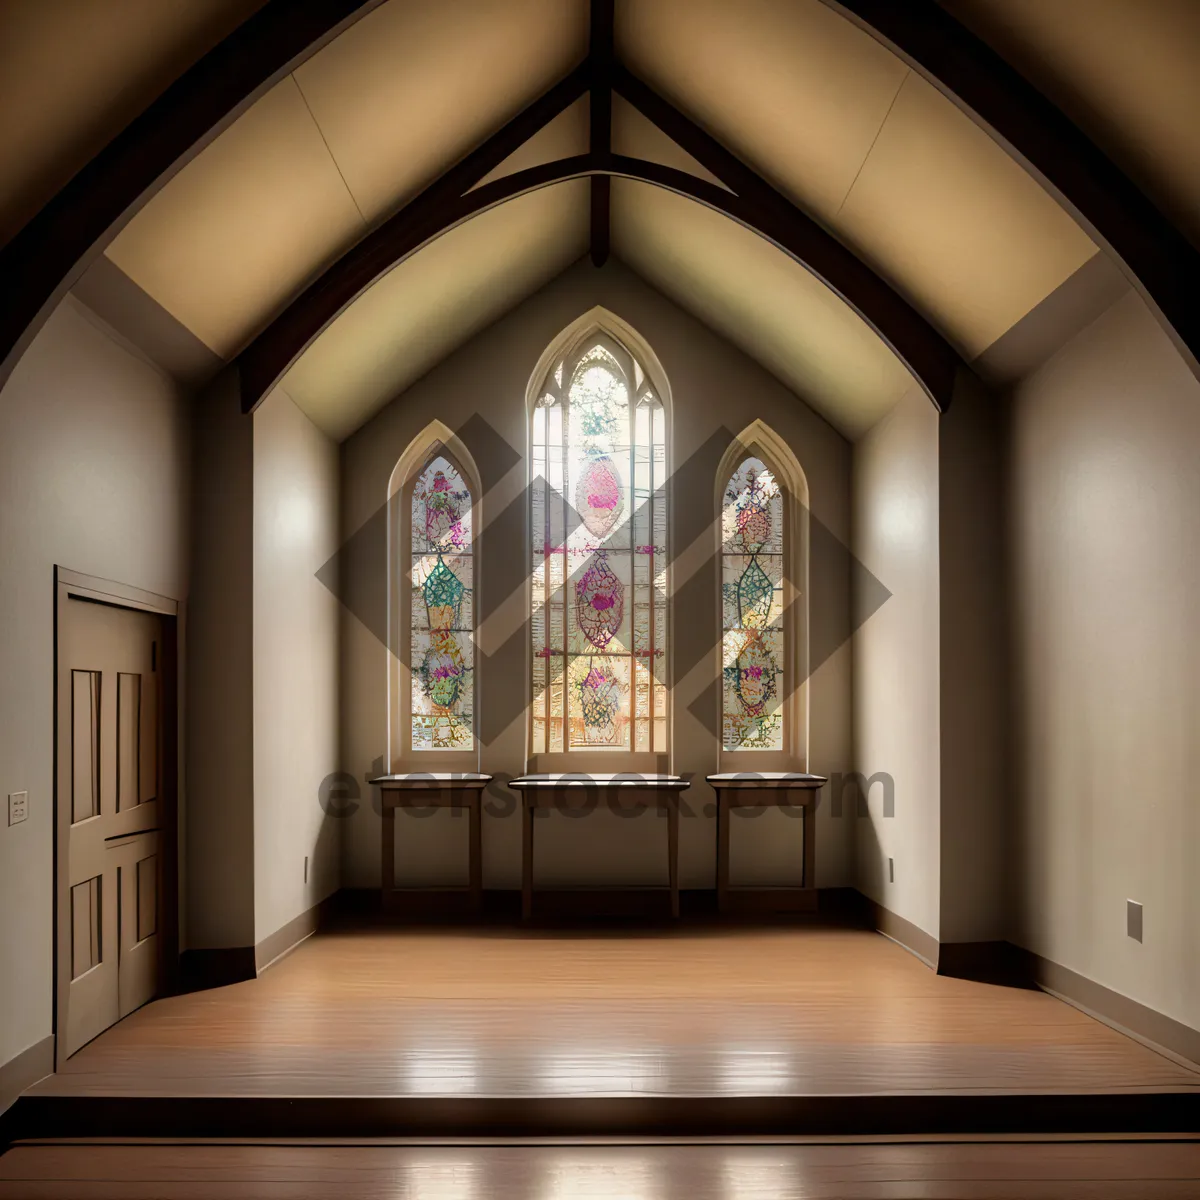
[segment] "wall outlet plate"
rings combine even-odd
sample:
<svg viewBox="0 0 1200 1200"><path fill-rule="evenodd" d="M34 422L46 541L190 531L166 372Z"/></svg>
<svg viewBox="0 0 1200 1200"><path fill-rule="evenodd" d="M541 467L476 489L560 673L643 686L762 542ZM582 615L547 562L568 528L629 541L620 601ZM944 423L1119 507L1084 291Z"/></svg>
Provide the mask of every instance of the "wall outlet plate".
<svg viewBox="0 0 1200 1200"><path fill-rule="evenodd" d="M1140 943L1143 939L1143 908L1142 903L1127 899L1127 935Z"/></svg>
<svg viewBox="0 0 1200 1200"><path fill-rule="evenodd" d="M15 792L8 795L8 821L9 827L25 821L28 816L28 791Z"/></svg>

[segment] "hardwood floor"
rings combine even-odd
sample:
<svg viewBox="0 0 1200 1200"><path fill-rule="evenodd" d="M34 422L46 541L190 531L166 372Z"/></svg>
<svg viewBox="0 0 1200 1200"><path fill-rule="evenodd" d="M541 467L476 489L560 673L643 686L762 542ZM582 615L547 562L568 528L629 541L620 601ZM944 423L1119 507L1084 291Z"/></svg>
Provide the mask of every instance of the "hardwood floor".
<svg viewBox="0 0 1200 1200"><path fill-rule="evenodd" d="M1044 1141L934 1142L909 1140L877 1143L847 1141L801 1144L483 1145L19 1145L0 1159L0 1197L4 1200L141 1200L196 1200L201 1197L372 1200L704 1200L894 1200L906 1197L949 1200L1177 1200L1200 1194L1200 1145L1193 1141Z"/></svg>
<svg viewBox="0 0 1200 1200"><path fill-rule="evenodd" d="M816 1095L913 1092L1200 1091L1200 1076L1043 993L939 977L897 945L866 930L812 927L706 928L640 934L376 928L318 934L256 980L151 1003L96 1039L33 1091L37 1095L374 1096Z"/></svg>
<svg viewBox="0 0 1200 1200"><path fill-rule="evenodd" d="M568 932L511 928L440 930L373 927L318 934L253 981L151 1003L95 1040L17 1103L15 1137L125 1134L157 1137L643 1135L790 1133L1190 1132L1200 1127L1200 1073L1158 1054L1043 993L938 976L897 945L869 931L813 924L769 927L687 926L672 930Z"/></svg>

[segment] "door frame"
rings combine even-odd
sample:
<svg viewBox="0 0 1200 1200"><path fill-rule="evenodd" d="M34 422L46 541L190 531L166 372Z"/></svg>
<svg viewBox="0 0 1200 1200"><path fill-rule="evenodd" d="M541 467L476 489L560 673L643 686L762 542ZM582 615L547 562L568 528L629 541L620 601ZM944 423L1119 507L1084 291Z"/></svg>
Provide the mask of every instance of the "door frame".
<svg viewBox="0 0 1200 1200"><path fill-rule="evenodd" d="M69 826L68 801L69 781L61 779L60 734L60 625L67 601L74 598L153 613L162 618L163 635L159 665L160 677L161 792L159 818L161 837L162 868L160 897L159 978L160 996L177 992L179 953L178 740L179 736L178 657L180 602L139 588L54 565L53 742L53 908L54 948L53 959L55 1070L59 1070L65 1060L61 1051L71 976L68 964L70 949L68 878Z"/></svg>

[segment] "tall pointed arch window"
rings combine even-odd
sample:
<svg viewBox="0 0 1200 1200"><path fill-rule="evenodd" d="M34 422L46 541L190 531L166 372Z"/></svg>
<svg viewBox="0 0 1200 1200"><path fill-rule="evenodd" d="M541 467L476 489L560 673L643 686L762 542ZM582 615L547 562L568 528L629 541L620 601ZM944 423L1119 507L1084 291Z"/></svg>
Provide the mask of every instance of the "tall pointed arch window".
<svg viewBox="0 0 1200 1200"><path fill-rule="evenodd" d="M722 749L784 751L785 633L783 622L783 497L777 480L761 458L749 457L742 461L726 484L722 509L722 602L723 624L722 655Z"/></svg>
<svg viewBox="0 0 1200 1200"><path fill-rule="evenodd" d="M667 475L666 418L663 403L638 360L619 340L595 331L554 363L544 380L532 411L531 579L532 661L531 749L534 755L576 754L587 751L664 755L668 750Z"/></svg>
<svg viewBox="0 0 1200 1200"><path fill-rule="evenodd" d="M721 643L721 759L729 769L804 769L806 762L806 715L807 609L803 584L807 574L807 488L802 471L787 445L767 426L757 420L738 437L725 455L718 476L718 522L720 541Z"/></svg>
<svg viewBox="0 0 1200 1200"><path fill-rule="evenodd" d="M403 554L407 559L399 621L407 641L407 686L401 686L402 745L416 756L426 752L471 753L476 751L474 617L475 569L473 546L475 500L465 474L443 445L435 444L425 455L419 470L406 486L401 499Z"/></svg>

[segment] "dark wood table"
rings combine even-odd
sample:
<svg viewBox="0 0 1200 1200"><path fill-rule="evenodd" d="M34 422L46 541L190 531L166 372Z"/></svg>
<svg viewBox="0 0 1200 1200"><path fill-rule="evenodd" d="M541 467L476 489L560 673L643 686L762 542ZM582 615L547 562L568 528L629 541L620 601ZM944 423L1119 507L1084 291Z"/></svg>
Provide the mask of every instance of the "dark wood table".
<svg viewBox="0 0 1200 1200"><path fill-rule="evenodd" d="M828 781L825 777L797 772L729 772L706 776L716 795L718 811L717 834L717 895L719 912L726 912L744 897L751 902L745 906L760 910L782 908L803 911L816 910L815 865L815 813L818 790ZM730 813L734 807L802 807L802 836L803 844L802 881L800 887L731 887L729 880Z"/></svg>
<svg viewBox="0 0 1200 1200"><path fill-rule="evenodd" d="M644 804L646 793L652 793L656 805L665 805L668 819L668 861L671 916L679 917L678 849L679 795L691 782L676 775L623 773L563 773L526 775L513 780L510 786L522 795L523 827L522 879L522 916L528 920L532 914L534 850L534 811L538 808L580 807L596 803L599 794L607 795L610 803L631 807Z"/></svg>
<svg viewBox="0 0 1200 1200"><path fill-rule="evenodd" d="M369 784L381 788L382 830L381 865L381 898L384 911L403 908L406 898L417 899L416 907L430 907L426 902L436 897L435 905L450 896L467 896L472 911L480 912L482 904L481 827L481 795L493 776L477 773L429 772L414 772L387 775L371 779ZM395 813L397 809L421 807L467 808L469 812L469 858L468 883L466 887L414 888L397 888L395 881Z"/></svg>

